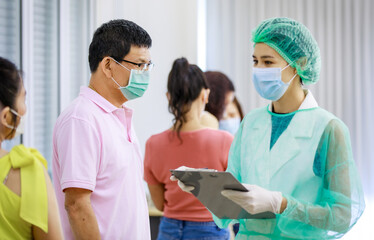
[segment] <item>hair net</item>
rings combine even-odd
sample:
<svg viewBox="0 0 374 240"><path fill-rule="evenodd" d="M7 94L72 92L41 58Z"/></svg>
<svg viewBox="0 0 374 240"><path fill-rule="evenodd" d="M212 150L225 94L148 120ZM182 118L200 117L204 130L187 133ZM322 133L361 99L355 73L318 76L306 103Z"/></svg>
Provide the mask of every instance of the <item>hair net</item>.
<svg viewBox="0 0 374 240"><path fill-rule="evenodd" d="M320 51L317 43L308 29L302 24L290 18L272 18L264 21L252 32L252 41L255 43L264 43L276 50L290 65L292 67L296 68L297 72L304 84L315 84L319 79L320 67L321 63L320 56Z"/></svg>

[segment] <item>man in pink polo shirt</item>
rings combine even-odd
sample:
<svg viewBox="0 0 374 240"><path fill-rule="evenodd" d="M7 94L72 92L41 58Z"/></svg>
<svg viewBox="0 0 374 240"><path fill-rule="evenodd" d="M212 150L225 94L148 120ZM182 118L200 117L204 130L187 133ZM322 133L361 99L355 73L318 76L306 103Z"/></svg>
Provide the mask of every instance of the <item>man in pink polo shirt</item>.
<svg viewBox="0 0 374 240"><path fill-rule="evenodd" d="M53 179L60 211L65 239L136 239L145 240L150 239L150 232L148 211L143 181L143 162L138 142L132 124L132 110L124 106L124 102L142 96L147 88L149 81L149 72L153 66L151 62L149 50L153 41L146 31L131 21L123 20L114 20L104 24L96 30L89 48L89 62L92 75L88 87L81 87L79 96L60 115L55 126L53 136Z"/></svg>

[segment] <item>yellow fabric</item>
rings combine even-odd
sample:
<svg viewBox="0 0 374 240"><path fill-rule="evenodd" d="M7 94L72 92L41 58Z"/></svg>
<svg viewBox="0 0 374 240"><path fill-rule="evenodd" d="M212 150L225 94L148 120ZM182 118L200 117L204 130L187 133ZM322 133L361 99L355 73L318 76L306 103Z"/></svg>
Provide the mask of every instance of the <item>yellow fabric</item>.
<svg viewBox="0 0 374 240"><path fill-rule="evenodd" d="M45 232L48 232L48 205L47 192L43 166L47 167L47 162L36 149L27 148L22 145L13 147L10 153L0 159L0 233L1 238L8 239L28 239L32 238L31 225L37 226ZM15 194L3 184L5 179L9 172L10 168L20 169L21 183L21 197Z"/></svg>

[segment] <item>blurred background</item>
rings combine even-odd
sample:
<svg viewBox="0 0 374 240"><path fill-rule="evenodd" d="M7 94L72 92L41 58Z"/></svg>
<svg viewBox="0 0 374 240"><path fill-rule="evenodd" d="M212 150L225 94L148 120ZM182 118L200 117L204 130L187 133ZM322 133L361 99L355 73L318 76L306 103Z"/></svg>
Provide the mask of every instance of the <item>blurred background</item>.
<svg viewBox="0 0 374 240"><path fill-rule="evenodd" d="M88 62L88 47L95 29L103 23L113 19L122 18L134 21L148 32L153 40L151 52L155 68L151 74L151 83L144 97L127 103L135 110L134 120L137 133L143 152L146 140L153 134L158 133L171 126L172 116L167 110L166 87L167 77L174 59L184 56L192 63L196 63L204 70L218 70L228 75L235 84L236 94L246 113L267 103L258 96L251 81L252 55L251 31L264 19L272 17L290 17L300 21L309 28L320 46L322 59L322 68L320 80L316 85L310 87L320 106L333 113L344 121L349 126L356 163L364 186L367 208L357 225L342 239L373 239L374 205L374 99L372 92L374 85L374 1L370 0L167 0L139 0L135 1L125 0L0 0L0 56L10 59L23 70L27 96L27 104L28 108L25 134L9 142L4 142L2 147L9 149L14 145L20 143L37 148L51 163L52 153L52 133L54 124L59 114L78 94L80 85L87 85L90 77Z"/></svg>

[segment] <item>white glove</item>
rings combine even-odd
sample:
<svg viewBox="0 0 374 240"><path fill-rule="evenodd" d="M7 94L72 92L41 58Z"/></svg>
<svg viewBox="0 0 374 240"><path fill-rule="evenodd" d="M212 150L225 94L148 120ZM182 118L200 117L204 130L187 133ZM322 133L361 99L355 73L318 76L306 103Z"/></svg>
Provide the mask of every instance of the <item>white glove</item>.
<svg viewBox="0 0 374 240"><path fill-rule="evenodd" d="M191 193L191 191L195 189L195 187L186 185L175 177L174 175L171 175L170 180L173 181L178 181L178 185L181 189L182 190L186 192ZM181 166L174 170L190 170L195 168L184 167L186 166Z"/></svg>
<svg viewBox="0 0 374 240"><path fill-rule="evenodd" d="M282 201L283 197L281 192L271 191L260 187L256 185L242 184L250 191L246 192L231 190L222 190L221 194L239 205L244 209L251 214L255 214L263 212L268 212L279 213L280 211Z"/></svg>

